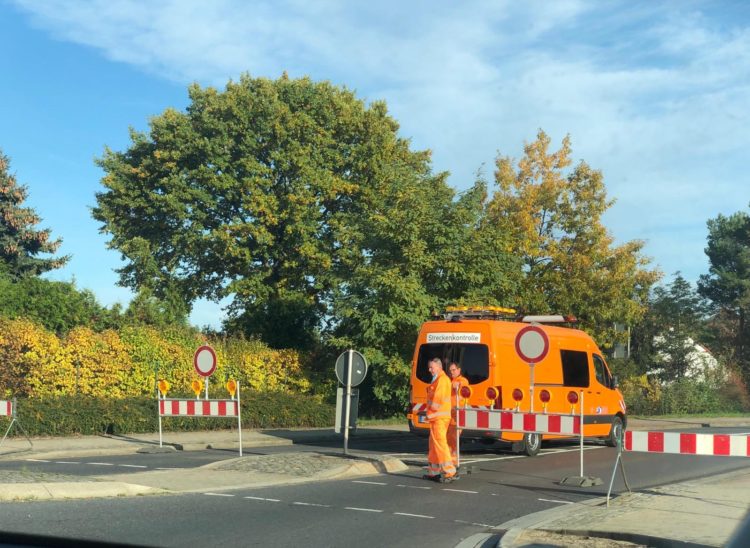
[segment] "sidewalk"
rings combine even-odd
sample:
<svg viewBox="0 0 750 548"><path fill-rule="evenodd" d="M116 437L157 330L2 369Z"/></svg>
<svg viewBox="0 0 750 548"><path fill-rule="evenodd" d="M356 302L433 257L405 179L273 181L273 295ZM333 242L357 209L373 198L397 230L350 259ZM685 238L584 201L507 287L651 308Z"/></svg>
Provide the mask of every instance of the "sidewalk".
<svg viewBox="0 0 750 548"><path fill-rule="evenodd" d="M503 547L562 546L609 548L631 546L724 546L750 507L750 465L741 470L708 478L613 496L608 507L603 497L529 515L495 526L474 543L461 546L485 546L488 541ZM404 471L408 467L398 460L361 457L347 457L330 452L281 453L270 456L248 454L253 447L312 443L342 439L331 429L243 431L242 439L245 455L193 469L149 471L89 478L27 472L0 472L0 501L125 496L234 489L296 483ZM161 449L157 434L33 439L33 450L24 437L7 440L0 449L0 460L51 459L66 457L215 448L238 450L237 431L205 431L201 432L165 432ZM686 421L640 421L632 418L628 426L635 430L656 430L660 428L697 428L701 423ZM360 428L355 436L359 439L410 435L404 425L383 427ZM750 423L748 419L711 419L712 425L737 426ZM498 544L498 532L504 532Z"/></svg>

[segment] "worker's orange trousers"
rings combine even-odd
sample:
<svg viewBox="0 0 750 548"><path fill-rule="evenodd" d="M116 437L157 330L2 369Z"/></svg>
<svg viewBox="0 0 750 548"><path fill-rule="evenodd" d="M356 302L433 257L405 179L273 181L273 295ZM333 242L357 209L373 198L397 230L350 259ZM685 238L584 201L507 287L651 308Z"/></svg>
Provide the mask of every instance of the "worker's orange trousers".
<svg viewBox="0 0 750 548"><path fill-rule="evenodd" d="M449 448L452 463L455 468L458 469L459 462L458 457L458 451L457 428L455 423L452 421L447 430L447 441ZM460 436L462 430L458 429L458 435Z"/></svg>
<svg viewBox="0 0 750 548"><path fill-rule="evenodd" d="M430 422L429 452L428 457L428 474L434 476L441 474L445 477L453 477L456 473L456 469L452 461L450 450L447 440L447 433L450 417L436 419Z"/></svg>

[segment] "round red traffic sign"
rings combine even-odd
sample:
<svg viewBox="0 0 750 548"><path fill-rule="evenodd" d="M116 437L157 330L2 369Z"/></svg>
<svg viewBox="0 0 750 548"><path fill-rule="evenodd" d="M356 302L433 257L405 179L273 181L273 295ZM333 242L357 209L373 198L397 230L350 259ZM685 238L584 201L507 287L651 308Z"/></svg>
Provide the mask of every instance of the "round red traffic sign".
<svg viewBox="0 0 750 548"><path fill-rule="evenodd" d="M213 348L207 345L201 345L196 351L194 355L194 368L199 375L205 377L212 375L216 368L217 362L216 354Z"/></svg>
<svg viewBox="0 0 750 548"><path fill-rule="evenodd" d="M518 333L515 339L515 348L517 353L526 363L533 364L542 361L547 355L549 348L549 340L546 333L541 327L534 325L530 325L521 329Z"/></svg>

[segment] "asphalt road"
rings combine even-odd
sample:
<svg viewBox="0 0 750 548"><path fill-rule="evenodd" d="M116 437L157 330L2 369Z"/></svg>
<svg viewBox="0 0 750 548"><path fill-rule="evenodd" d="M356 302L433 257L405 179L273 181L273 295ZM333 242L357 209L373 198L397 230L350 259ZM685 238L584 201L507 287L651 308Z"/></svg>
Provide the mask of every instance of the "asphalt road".
<svg viewBox="0 0 750 548"><path fill-rule="evenodd" d="M184 495L50 502L21 502L1 505L0 530L5 531L161 546L219 545L245 546L306 544L312 546L453 546L472 534L490 531L495 526L530 513L605 495L616 456L615 449L590 444L584 453L584 474L602 478L602 485L585 488L559 484L562 477L579 475L579 455L574 444L550 444L539 457L527 458L467 444L463 462L473 471L452 484L441 485L421 480L422 469L415 465L406 473L288 486ZM746 467L744 459L627 453L622 457L631 488L637 490ZM232 452L210 451L200 452L75 459L79 464L23 462L26 467L46 466L45 470L86 475L91 468L99 475L125 471L121 465L150 465L163 464L194 466L210 461L237 456ZM401 438L353 443L352 450L390 454L399 453L416 464L423 458L425 439ZM335 444L257 449L264 454L295 450L336 451ZM618 473L614 491L619 493L624 487ZM112 466L93 463L112 462ZM56 466L71 468L51 470ZM0 468L11 465L5 461Z"/></svg>

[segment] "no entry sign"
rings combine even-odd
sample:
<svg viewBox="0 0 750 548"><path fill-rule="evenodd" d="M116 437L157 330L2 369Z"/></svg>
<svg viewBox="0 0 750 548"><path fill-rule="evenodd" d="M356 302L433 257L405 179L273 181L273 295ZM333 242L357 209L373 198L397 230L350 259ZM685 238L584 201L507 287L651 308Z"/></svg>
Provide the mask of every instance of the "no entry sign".
<svg viewBox="0 0 750 548"><path fill-rule="evenodd" d="M213 348L207 345L201 345L196 351L194 355L194 368L199 375L205 377L212 375L216 368L217 362L216 354Z"/></svg>
<svg viewBox="0 0 750 548"><path fill-rule="evenodd" d="M530 325L521 329L518 333L515 339L515 348L518 355L528 364L534 364L543 360L547 355L549 348L549 340L545 332L541 327L534 325Z"/></svg>

